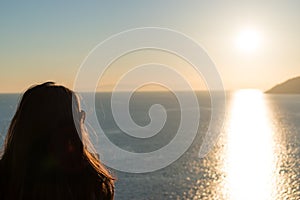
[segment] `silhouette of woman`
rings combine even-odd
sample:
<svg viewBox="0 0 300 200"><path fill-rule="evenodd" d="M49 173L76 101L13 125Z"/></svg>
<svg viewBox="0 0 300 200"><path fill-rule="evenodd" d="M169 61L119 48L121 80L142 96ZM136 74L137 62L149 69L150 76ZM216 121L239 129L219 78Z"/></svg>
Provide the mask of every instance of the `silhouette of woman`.
<svg viewBox="0 0 300 200"><path fill-rule="evenodd" d="M24 94L19 104L16 112L12 120L5 140L4 149L0 162L0 200L21 200L25 199L38 200L105 200L114 198L114 179L109 173L96 156L88 150L89 141L83 124L84 122L85 113L81 111L79 101L74 92L62 86L55 85L52 81L29 88Z"/></svg>

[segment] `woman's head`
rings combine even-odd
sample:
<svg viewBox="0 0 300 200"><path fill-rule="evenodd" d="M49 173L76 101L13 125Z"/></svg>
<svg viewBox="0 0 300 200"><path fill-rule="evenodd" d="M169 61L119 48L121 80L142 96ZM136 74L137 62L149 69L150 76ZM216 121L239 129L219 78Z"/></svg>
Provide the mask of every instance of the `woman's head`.
<svg viewBox="0 0 300 200"><path fill-rule="evenodd" d="M15 190L20 191L26 188L40 195L44 195L35 189L42 182L49 184L49 182L64 187L64 183L70 186L70 184L93 184L89 186L100 189L104 187L103 191L111 194L107 196L113 196L113 180L111 176L95 156L89 152L87 145L81 141L88 141L83 124L84 118L84 112L80 111L80 107L78 99L74 92L62 86L55 85L52 81L32 87L25 92L19 104L8 131L5 142L4 151L1 161L1 167L5 172L5 179L7 179L10 190ZM76 175L78 178L79 183L76 183ZM28 185L32 185L32 188L28 188ZM88 189L90 193L94 191ZM28 184L25 187L24 183ZM72 191L75 193L79 191Z"/></svg>

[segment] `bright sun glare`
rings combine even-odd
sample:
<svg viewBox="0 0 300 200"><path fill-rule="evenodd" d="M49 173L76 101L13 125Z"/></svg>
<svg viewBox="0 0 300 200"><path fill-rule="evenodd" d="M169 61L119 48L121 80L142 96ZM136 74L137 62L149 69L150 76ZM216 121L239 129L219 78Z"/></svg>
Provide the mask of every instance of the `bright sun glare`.
<svg viewBox="0 0 300 200"><path fill-rule="evenodd" d="M261 47L262 37L259 31L258 31L254 29L245 29L239 33L236 39L236 45L239 50L245 52L253 52L257 50Z"/></svg>
<svg viewBox="0 0 300 200"><path fill-rule="evenodd" d="M235 93L228 135L228 160L227 177L230 190L230 196L232 200L252 200L254 199L259 200L274 199L273 197L275 189L274 187L274 183L276 179L275 172L276 159L274 149L274 136L269 114L262 91L254 90L242 90Z"/></svg>

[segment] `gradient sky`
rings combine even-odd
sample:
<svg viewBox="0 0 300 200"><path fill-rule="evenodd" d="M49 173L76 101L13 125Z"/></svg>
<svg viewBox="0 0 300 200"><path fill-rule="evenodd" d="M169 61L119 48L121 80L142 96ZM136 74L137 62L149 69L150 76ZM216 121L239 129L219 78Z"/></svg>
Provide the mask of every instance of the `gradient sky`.
<svg viewBox="0 0 300 200"><path fill-rule="evenodd" d="M99 43L112 35L128 29L153 26L173 29L191 37L206 49L208 54L214 61L223 81L225 88L229 90L244 88L256 88L265 90L277 83L296 76L300 76L300 1L240 1L236 2L228 1L140 1L63 1L9 1L0 1L0 92L22 92L32 84L52 80L72 88L79 66L90 51ZM235 42L240 32L250 27L250 28L261 33L261 42L255 52L243 52L236 47Z"/></svg>

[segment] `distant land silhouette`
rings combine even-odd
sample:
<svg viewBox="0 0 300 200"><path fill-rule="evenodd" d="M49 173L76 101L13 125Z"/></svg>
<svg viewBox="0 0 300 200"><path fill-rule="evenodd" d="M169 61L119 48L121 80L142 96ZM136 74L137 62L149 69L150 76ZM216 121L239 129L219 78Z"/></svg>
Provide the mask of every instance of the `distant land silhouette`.
<svg viewBox="0 0 300 200"><path fill-rule="evenodd" d="M300 94L300 77L295 77L277 85L270 89L265 92L266 93L283 94Z"/></svg>

